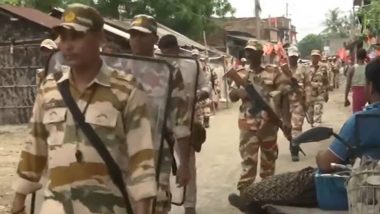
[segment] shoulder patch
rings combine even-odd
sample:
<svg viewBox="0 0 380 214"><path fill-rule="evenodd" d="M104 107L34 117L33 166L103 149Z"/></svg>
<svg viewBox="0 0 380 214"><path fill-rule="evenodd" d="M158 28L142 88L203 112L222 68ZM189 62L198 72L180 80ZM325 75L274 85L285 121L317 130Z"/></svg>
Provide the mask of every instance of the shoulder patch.
<svg viewBox="0 0 380 214"><path fill-rule="evenodd" d="M55 78L56 75L61 75L62 77L62 72L57 72L59 71L53 73L49 73L46 77L47 78L44 78L40 85L42 87L46 85L48 83L54 81L54 82L56 81Z"/></svg>

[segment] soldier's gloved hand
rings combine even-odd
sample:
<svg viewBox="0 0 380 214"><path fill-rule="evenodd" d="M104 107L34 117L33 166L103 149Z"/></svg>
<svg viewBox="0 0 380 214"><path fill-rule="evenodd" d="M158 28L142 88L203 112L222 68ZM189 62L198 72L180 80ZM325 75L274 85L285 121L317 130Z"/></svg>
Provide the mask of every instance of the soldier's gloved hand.
<svg viewBox="0 0 380 214"><path fill-rule="evenodd" d="M182 187L187 185L190 179L190 171L188 165L189 164L182 164L178 167L176 179L176 184L177 182L178 187Z"/></svg>

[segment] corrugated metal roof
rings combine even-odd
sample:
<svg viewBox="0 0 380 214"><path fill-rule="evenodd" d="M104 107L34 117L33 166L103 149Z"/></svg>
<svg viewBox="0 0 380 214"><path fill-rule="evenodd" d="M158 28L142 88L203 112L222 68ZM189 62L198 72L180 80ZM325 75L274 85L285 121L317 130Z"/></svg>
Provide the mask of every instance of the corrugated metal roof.
<svg viewBox="0 0 380 214"><path fill-rule="evenodd" d="M238 35L227 35L227 37L228 37L241 40L249 42L248 41L251 39L256 39L253 37L244 36Z"/></svg>
<svg viewBox="0 0 380 214"><path fill-rule="evenodd" d="M27 19L28 20L45 27L47 28L51 28L57 25L61 22L60 20L50 16L38 10L32 8L18 7L7 5L0 5L0 10L2 10L10 13L21 18Z"/></svg>

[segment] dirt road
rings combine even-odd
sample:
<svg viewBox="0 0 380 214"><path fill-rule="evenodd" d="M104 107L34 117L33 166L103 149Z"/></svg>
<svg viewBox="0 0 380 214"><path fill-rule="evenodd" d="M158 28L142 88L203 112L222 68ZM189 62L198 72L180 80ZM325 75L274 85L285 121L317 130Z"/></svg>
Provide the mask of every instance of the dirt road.
<svg viewBox="0 0 380 214"><path fill-rule="evenodd" d="M232 108L218 113L217 116L213 117L211 127L208 131L208 140L203 149L202 153L198 155L197 159L198 185L198 214L212 214L214 213L233 214L241 213L230 206L227 200L228 194L236 191L236 186L240 173L240 157L238 151L238 139L239 133L237 127L237 105ZM301 156L301 161L297 163L291 162L289 151L289 145L283 135L279 134L279 141L280 152L276 167L277 173L292 171L304 168L307 166L315 166L315 156L318 151L324 149L328 146L330 141L309 144L302 147L307 155L306 157ZM335 131L339 131L341 126L351 113L349 108L343 108L343 89L330 93L330 101L325 106L322 126L332 127ZM183 214L183 208L181 207L174 207L171 214ZM310 128L309 124L305 124L304 129Z"/></svg>
<svg viewBox="0 0 380 214"><path fill-rule="evenodd" d="M240 172L240 157L238 153L238 144L237 113L237 106L235 105L229 109L218 112L218 114L212 118L211 127L208 133L208 140L203 149L202 153L198 155L197 159L198 173L198 214L213 214L215 213L238 214L239 212L228 204L227 197L229 193L236 192L236 185ZM0 132L0 214L5 214L9 208L9 204L13 193L11 191L11 182L13 181L17 162L22 143L25 139L27 131L26 126L2 126ZM316 152L327 147L328 142L314 143L303 147L308 156L301 157L301 161L297 163L291 163L288 147L289 146L284 137L280 133L279 137L280 153L277 163L277 173L296 170L309 166L314 166L314 160ZM330 100L325 106L323 120L323 126L333 127L337 132L350 113L350 108L343 108L342 90L331 93ZM180 207L174 207L171 214L182 214L184 210ZM305 129L310 127L306 124Z"/></svg>

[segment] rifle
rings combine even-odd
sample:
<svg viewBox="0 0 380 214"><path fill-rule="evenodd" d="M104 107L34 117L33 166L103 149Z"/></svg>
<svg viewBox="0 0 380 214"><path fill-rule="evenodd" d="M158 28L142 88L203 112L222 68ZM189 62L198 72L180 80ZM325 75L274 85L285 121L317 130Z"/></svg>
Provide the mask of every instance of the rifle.
<svg viewBox="0 0 380 214"><path fill-rule="evenodd" d="M276 125L280 128L289 142L292 140L291 131L290 127L285 126L281 120L269 105L261 96L258 92L253 83L249 82L245 82L239 75L236 71L235 69L230 69L225 75L225 77L232 79L236 84L238 86L243 86L246 91L251 102L255 101L254 102L253 107L249 110L252 115L256 115L262 111L266 111L267 112L269 117L274 123Z"/></svg>
<svg viewBox="0 0 380 214"><path fill-rule="evenodd" d="M312 121L308 113L308 106L306 105L306 101L304 95L302 91L302 89L299 85L299 83L297 79L293 77L293 76L289 68L289 65L287 64L283 64L281 67L282 71L286 74L285 75L289 76L289 77L291 81L291 87L295 90L298 95L298 96L302 96L304 97L300 100L305 113L305 117L308 123L311 124L312 124Z"/></svg>

